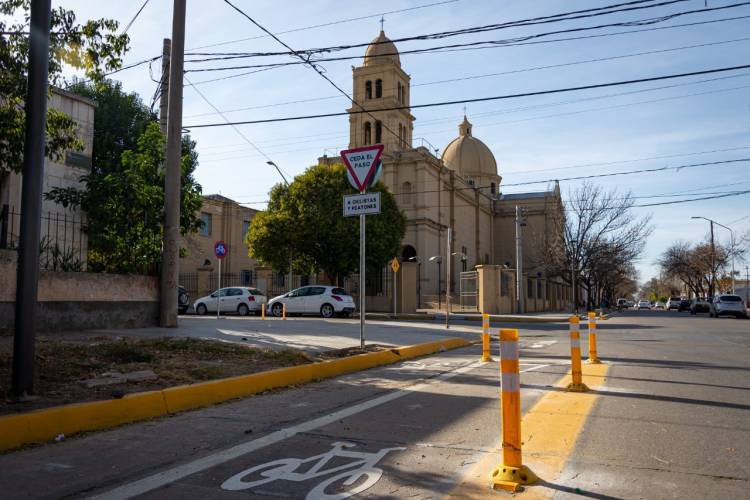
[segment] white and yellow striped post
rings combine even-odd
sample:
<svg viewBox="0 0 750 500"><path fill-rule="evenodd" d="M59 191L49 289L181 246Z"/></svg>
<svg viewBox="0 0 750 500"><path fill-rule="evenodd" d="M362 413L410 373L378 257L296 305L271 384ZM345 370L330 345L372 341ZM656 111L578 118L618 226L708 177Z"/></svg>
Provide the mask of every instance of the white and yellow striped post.
<svg viewBox="0 0 750 500"><path fill-rule="evenodd" d="M574 392L584 392L590 389L583 383L582 378L581 353L580 346L580 320L578 316L571 316L569 320L570 338L571 362L571 366L572 382L567 386L567 390Z"/></svg>
<svg viewBox="0 0 750 500"><path fill-rule="evenodd" d="M596 323L596 312L588 312L588 319L589 341L589 354L587 362L589 364L602 364L598 357L597 348Z"/></svg>
<svg viewBox="0 0 750 500"><path fill-rule="evenodd" d="M482 314L482 355L481 362L488 362L493 361L490 351L490 321L489 314Z"/></svg>
<svg viewBox="0 0 750 500"><path fill-rule="evenodd" d="M527 467L522 464L520 377L519 362L518 329L500 329L501 401L502 435L502 465L492 471L491 480L493 488L512 491L518 491L522 485L531 484L537 480L536 475Z"/></svg>

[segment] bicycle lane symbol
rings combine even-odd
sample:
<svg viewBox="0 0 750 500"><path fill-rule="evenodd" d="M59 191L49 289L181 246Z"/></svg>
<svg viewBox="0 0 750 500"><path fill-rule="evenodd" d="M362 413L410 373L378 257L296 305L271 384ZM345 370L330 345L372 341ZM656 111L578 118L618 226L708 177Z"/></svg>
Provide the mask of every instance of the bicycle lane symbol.
<svg viewBox="0 0 750 500"><path fill-rule="evenodd" d="M357 444L345 442L334 442L330 451L306 459L294 458L280 459L249 468L227 479L220 487L225 490L232 491L247 490L276 481L302 482L331 474L335 474L313 487L306 496L306 500L326 500L343 499L365 491L377 483L382 476L383 470L374 466L390 452L406 450L404 447L385 448L373 453L351 451ZM352 459L350 463L326 468L327 464L335 458L345 458ZM304 473L294 472L302 466L313 463ZM325 492L332 485L336 491L329 493Z"/></svg>

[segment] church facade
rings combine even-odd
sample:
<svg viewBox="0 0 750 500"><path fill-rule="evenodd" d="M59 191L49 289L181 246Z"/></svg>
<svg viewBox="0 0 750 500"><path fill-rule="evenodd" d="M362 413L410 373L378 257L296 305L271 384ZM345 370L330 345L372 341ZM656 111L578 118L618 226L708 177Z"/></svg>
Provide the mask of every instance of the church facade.
<svg viewBox="0 0 750 500"><path fill-rule="evenodd" d="M418 287L425 298L447 292L446 263L450 258L450 291L457 294L461 272L474 270L477 266L516 269L515 208L520 206L524 216L523 251L524 296L557 294L561 300L566 296L560 277L550 276L544 266L543 249L560 241L560 221L564 214L559 186L544 192L504 194L496 160L491 150L475 136L472 123L465 117L458 127L458 136L444 148L441 157L426 147L413 145L413 126L416 119L409 108L411 99L410 77L402 68L397 48L382 31L367 48L362 66L353 68L353 102L349 110L349 148L355 148L379 143L384 145L381 180L392 192L408 223L399 259L419 263ZM340 163L340 158L322 157L320 163ZM545 290L537 290L536 282L545 280ZM450 252L447 243L449 228L452 236ZM555 285L557 292L549 292L549 284Z"/></svg>

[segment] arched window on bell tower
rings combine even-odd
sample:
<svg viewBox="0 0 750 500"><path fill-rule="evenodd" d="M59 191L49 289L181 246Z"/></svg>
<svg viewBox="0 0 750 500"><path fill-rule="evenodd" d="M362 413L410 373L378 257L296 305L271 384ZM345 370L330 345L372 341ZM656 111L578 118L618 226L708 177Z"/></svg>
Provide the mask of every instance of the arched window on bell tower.
<svg viewBox="0 0 750 500"><path fill-rule="evenodd" d="M382 141L382 125L381 121L376 121L375 124L375 143L381 143Z"/></svg>
<svg viewBox="0 0 750 500"><path fill-rule="evenodd" d="M398 88L398 101L399 103L403 103L403 88L401 82L398 82L397 86Z"/></svg>
<svg viewBox="0 0 750 500"><path fill-rule="evenodd" d="M382 81L381 79L377 79L375 83L375 98L381 98L382 96Z"/></svg>
<svg viewBox="0 0 750 500"><path fill-rule="evenodd" d="M368 145L372 143L371 138L372 140L371 124L369 121L364 123L364 145Z"/></svg>
<svg viewBox="0 0 750 500"><path fill-rule="evenodd" d="M372 99L372 81L368 80L365 83L365 99Z"/></svg>

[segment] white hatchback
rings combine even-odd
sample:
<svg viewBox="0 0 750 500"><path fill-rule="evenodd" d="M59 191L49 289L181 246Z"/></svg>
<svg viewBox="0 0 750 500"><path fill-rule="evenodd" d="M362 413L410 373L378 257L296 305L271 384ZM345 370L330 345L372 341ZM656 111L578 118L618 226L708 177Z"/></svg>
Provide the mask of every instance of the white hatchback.
<svg viewBox="0 0 750 500"><path fill-rule="evenodd" d="M197 315L204 315L211 312L216 313L219 306L222 313L236 313L242 316L246 316L249 312L254 312L259 315L267 302L266 296L258 289L246 287L227 287L216 291L208 296L197 299L194 303L194 309Z"/></svg>
<svg viewBox="0 0 750 500"><path fill-rule="evenodd" d="M337 314L348 316L355 311L354 299L343 288L328 286L313 285L299 288L280 296L271 299L268 303L268 309L272 315L278 317L282 316L283 307L286 306L286 312L293 314L319 314L327 319Z"/></svg>

